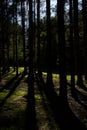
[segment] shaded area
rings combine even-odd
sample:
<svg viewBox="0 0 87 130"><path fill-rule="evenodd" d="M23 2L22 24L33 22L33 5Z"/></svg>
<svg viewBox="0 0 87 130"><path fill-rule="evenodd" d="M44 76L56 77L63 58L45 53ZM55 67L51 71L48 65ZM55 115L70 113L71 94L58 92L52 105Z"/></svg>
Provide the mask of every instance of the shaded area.
<svg viewBox="0 0 87 130"><path fill-rule="evenodd" d="M87 92L85 95L85 92L81 92L83 91L78 89L80 88L76 88L75 90L76 92L76 96L73 97L75 100L85 108L86 111L87 109L87 94L86 96Z"/></svg>
<svg viewBox="0 0 87 130"><path fill-rule="evenodd" d="M24 97L27 98L27 102L26 113L26 119L25 122L26 120L25 125L25 129L28 130L28 129L31 130L38 130L37 126L36 117L35 104L34 90L34 83L30 84L32 85L28 84L28 94Z"/></svg>
<svg viewBox="0 0 87 130"><path fill-rule="evenodd" d="M1 101L0 106L0 111L7 100L14 92L17 87L20 83L20 82L23 78L24 76L24 72L21 76L20 74L18 78L17 76L17 79L13 82L14 83L10 85L12 85L9 92L3 100ZM8 84L7 83L7 85L8 85Z"/></svg>
<svg viewBox="0 0 87 130"><path fill-rule="evenodd" d="M25 89L22 88L24 87L23 85L21 89L21 83L22 85L24 81L22 81L24 77L24 73L20 74L12 83L11 85L10 83L10 88L8 91L9 86L4 90L6 91L2 91L0 94L6 95L7 96L2 96L5 98L1 98L0 101L0 129L7 130L12 129L17 130L21 129L19 130L24 130L25 128L24 124L25 118L24 119L25 115L25 108L24 110L26 103L25 105L25 100L22 95L24 94L26 90L26 86L25 85ZM24 90L24 92L22 91Z"/></svg>
<svg viewBox="0 0 87 130"><path fill-rule="evenodd" d="M48 89L50 90L48 91L47 92L47 88L49 88L49 86L47 86L43 83L38 82L39 87L43 87L43 89L46 95L48 100L50 103L50 105L53 111L55 118L56 122L60 125L60 129L63 130L68 129L72 130L75 129L79 129L86 130L87 128L85 128L85 127L82 123L75 115L69 107L68 105L66 106L61 103L61 100L56 93L55 90Z"/></svg>
<svg viewBox="0 0 87 130"><path fill-rule="evenodd" d="M0 88L0 92L1 92L5 89L9 89L14 81L15 80L18 78L15 76L11 78L5 85L1 85Z"/></svg>
<svg viewBox="0 0 87 130"><path fill-rule="evenodd" d="M75 94L72 94L72 98L73 97L75 101L76 99L76 103L77 102L80 104L87 110L87 94L86 89L87 89L85 85L83 86L85 87L83 87L76 85L75 84L74 93ZM68 83L67 86L68 84L69 90L71 88L71 84ZM71 94L72 92L71 90Z"/></svg>
<svg viewBox="0 0 87 130"><path fill-rule="evenodd" d="M51 87L46 85L43 80L41 81L37 76L34 82L34 84L25 83L26 75L24 78L24 74L22 74L15 80L13 82L10 88L10 90L7 89L7 93L8 92L3 100L1 100L0 109L0 129L9 129L20 130L29 130L27 129L34 130L44 129L51 130L63 130L68 129L66 130L80 129L85 130L87 129L81 121L75 114L74 111L73 112L71 108L67 103L67 106L66 106L61 103L61 99L60 99L54 86ZM82 102L81 98L77 98L81 101ZM16 94L17 91L20 94ZM68 90L66 91L69 91L68 94L71 92ZM3 93L5 92L3 91L2 91ZM11 96L14 95L16 96ZM26 94L25 92L26 90Z"/></svg>
<svg viewBox="0 0 87 130"><path fill-rule="evenodd" d="M36 102L38 103L35 103L40 105L39 108L37 108L36 112L37 110L37 118L39 118L38 120L40 120L38 124L40 129L45 129L54 130L58 130L56 129L60 130L59 125L60 124L57 124L55 120L54 115L50 107L50 105L49 101L48 101L46 96L42 88L40 88L42 87L37 85L36 90L36 94L37 98ZM41 119L40 119L39 115L41 115ZM43 126L40 125L41 123L42 125Z"/></svg>

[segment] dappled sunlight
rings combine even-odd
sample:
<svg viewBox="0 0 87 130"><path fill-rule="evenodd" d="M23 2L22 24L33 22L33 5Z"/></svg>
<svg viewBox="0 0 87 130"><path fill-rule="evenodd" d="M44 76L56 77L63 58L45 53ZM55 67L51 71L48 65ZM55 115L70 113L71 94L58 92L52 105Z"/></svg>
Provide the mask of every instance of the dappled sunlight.
<svg viewBox="0 0 87 130"><path fill-rule="evenodd" d="M87 130L87 0L68 0L64 1L60 0L2 0L0 2L0 130L75 130Z"/></svg>

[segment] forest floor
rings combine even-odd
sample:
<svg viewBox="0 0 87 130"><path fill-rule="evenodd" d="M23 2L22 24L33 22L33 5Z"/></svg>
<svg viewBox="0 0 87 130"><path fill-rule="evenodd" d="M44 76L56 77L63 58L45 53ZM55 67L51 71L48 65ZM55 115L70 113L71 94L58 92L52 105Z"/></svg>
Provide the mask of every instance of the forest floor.
<svg viewBox="0 0 87 130"><path fill-rule="evenodd" d="M14 74L12 73L4 77L3 78L0 84L0 130L28 130L26 126L28 122L30 122L28 125L30 124L31 126L29 130L64 130L64 129L60 127L61 125L60 121L58 120L55 119L55 115L48 99L44 91L41 91L41 88L40 90L37 83L35 80L34 87L34 111L32 107L33 106L31 102L32 102L32 99L28 100L30 101L29 111L27 114L27 106L28 102L27 101L28 87L28 83L26 82L27 76L25 75L26 76L19 75L19 77L18 78L14 78ZM76 85L76 89L78 92L78 100L72 97L70 89L70 86L67 85L67 94L69 107L75 116L86 128L85 130L87 129L87 91L77 86ZM54 85L56 93L59 94L59 84L57 78L54 78ZM55 104L54 108L56 108L58 105L59 104ZM63 118L64 122L66 123L65 119L66 117ZM69 112L68 114L67 112L65 116L68 116ZM32 109L34 114L32 116ZM29 117L27 118L26 119L26 114ZM73 122L72 123L71 127L74 125ZM71 130L70 128L66 130ZM32 118L33 116L34 120ZM35 124L36 126L36 127L34 126ZM72 127L75 128L75 127L76 126ZM44 80L45 82L45 77ZM80 129L83 130L85 129ZM59 123L57 122L59 121ZM64 125L63 123L62 125Z"/></svg>

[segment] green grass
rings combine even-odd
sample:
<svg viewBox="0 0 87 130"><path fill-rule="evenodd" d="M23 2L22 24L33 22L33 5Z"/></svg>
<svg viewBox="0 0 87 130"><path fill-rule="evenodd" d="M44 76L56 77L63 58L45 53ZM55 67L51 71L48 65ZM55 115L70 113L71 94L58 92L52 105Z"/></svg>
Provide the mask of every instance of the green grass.
<svg viewBox="0 0 87 130"><path fill-rule="evenodd" d="M4 90L3 92L0 92L0 99L2 99L6 97L8 93L8 90Z"/></svg>
<svg viewBox="0 0 87 130"><path fill-rule="evenodd" d="M27 92L23 90L17 90L19 91L15 91L13 95L12 94L11 99L15 99L17 97L22 97L27 94Z"/></svg>
<svg viewBox="0 0 87 130"><path fill-rule="evenodd" d="M1 120L3 124L2 125L0 129L1 130L23 130L22 128L24 127L25 115L26 108L27 104L27 102L26 98L23 97L26 95L27 95L27 90L23 88L27 87L26 86L24 82L23 87L22 85L17 87L17 89L12 94L6 101L2 108L2 111L0 113L0 122ZM43 95L40 94L38 89L35 89L35 96L34 94L35 100L35 105L36 115L37 123L40 129L40 130L43 129L47 129L54 130L52 129L56 130L57 127L55 121L52 117L53 116L50 109L49 103L46 98L45 95L41 94ZM0 101L1 101L6 97L10 90L5 90L7 89L3 90L3 92L0 92ZM60 79L59 74L54 74L53 72L52 76L54 81L59 81ZM13 73L8 73L10 74L5 77L6 78L1 79L4 81L4 79L7 80L11 79L13 74L14 77L16 73L15 72ZM19 73L22 73L24 69L23 67L19 67ZM46 80L47 74L46 72L45 72L42 73L43 78L45 78ZM72 80L71 79L71 76L69 75L66 76L67 80L68 81ZM8 121L9 127L5 126L5 121ZM77 75L75 75L75 81L77 81ZM48 118L47 119L47 116L50 117ZM26 77L28 76L27 74ZM22 83L21 81L20 84ZM23 89L20 88L22 87ZM48 120L49 119L50 119L50 121ZM45 108L44 106L45 104Z"/></svg>

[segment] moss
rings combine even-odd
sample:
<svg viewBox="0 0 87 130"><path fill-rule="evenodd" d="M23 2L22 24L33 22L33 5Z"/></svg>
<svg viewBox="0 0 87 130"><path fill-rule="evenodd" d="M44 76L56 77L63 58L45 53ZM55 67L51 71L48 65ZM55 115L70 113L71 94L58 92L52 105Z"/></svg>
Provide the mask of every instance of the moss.
<svg viewBox="0 0 87 130"><path fill-rule="evenodd" d="M22 90L18 90L20 91L15 91L15 92L11 97L11 99L14 99L21 96L21 97L27 94L27 92Z"/></svg>
<svg viewBox="0 0 87 130"><path fill-rule="evenodd" d="M0 99L2 99L6 97L8 93L8 90L4 90L3 92L0 92Z"/></svg>
<svg viewBox="0 0 87 130"><path fill-rule="evenodd" d="M41 99L41 95L39 94L35 94L35 98L36 100L40 100Z"/></svg>

